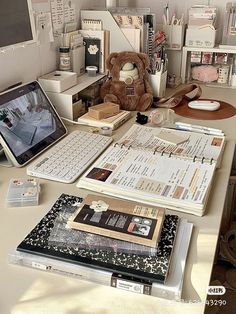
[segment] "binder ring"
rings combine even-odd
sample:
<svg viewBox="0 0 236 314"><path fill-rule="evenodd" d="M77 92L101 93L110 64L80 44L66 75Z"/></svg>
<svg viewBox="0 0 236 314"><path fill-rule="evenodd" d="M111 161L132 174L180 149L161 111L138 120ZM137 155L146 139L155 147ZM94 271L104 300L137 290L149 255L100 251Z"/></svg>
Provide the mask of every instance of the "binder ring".
<svg viewBox="0 0 236 314"><path fill-rule="evenodd" d="M205 157L202 157L201 163L203 164L204 162Z"/></svg>
<svg viewBox="0 0 236 314"><path fill-rule="evenodd" d="M193 159L193 162L195 162L197 157L196 154Z"/></svg>
<svg viewBox="0 0 236 314"><path fill-rule="evenodd" d="M172 152L169 153L169 158L171 158L172 154Z"/></svg>

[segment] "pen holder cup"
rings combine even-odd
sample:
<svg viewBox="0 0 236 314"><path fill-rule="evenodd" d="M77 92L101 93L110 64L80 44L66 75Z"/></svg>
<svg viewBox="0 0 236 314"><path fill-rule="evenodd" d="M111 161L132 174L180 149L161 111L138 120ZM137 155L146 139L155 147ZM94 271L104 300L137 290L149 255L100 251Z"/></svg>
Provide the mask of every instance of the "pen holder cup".
<svg viewBox="0 0 236 314"><path fill-rule="evenodd" d="M160 98L165 96L166 87L167 77L167 71L163 72L158 72L154 74L149 73L149 81L153 92L153 96L156 97Z"/></svg>

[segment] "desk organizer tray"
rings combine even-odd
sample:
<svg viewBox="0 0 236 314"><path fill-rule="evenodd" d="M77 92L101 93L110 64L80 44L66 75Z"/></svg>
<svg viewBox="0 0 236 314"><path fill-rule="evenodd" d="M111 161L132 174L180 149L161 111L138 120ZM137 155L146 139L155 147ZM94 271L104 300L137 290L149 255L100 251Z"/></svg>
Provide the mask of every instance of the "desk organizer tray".
<svg viewBox="0 0 236 314"><path fill-rule="evenodd" d="M49 245L49 240L50 232L54 225L55 220L67 206L70 211L74 206L74 211L82 201L83 198L62 194L47 214L26 237L17 248L18 251L39 255L65 261L76 264L87 266L93 269L107 270L117 274L145 280L149 282L157 282L164 283L167 277L172 254L178 227L179 219L178 215L166 215L161 234L159 245L157 251L156 256L149 256L126 253L116 253L109 251L85 249L80 249L68 246L64 247L58 247L54 245Z"/></svg>
<svg viewBox="0 0 236 314"><path fill-rule="evenodd" d="M40 185L38 179L34 178L21 179L17 178L18 179L11 179L9 184L7 196L6 201L8 207L16 207L31 206L38 205L39 199Z"/></svg>

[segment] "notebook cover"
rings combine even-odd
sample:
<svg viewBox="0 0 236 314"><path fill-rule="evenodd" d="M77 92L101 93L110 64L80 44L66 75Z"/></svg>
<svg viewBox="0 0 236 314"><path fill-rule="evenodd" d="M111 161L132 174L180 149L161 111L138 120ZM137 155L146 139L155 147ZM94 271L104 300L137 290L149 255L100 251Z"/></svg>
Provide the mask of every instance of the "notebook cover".
<svg viewBox="0 0 236 314"><path fill-rule="evenodd" d="M104 119L98 120L89 116L88 113L86 113L80 117L78 118L78 122L84 123L90 126L97 127L101 127L106 126L110 127L114 130L121 126L125 122L129 119L131 118L131 113L128 111L121 110L117 115Z"/></svg>
<svg viewBox="0 0 236 314"><path fill-rule="evenodd" d="M100 58L101 50L100 43L100 39L94 38L84 38L85 46L85 66L96 66L98 69L97 73L100 69Z"/></svg>
<svg viewBox="0 0 236 314"><path fill-rule="evenodd" d="M74 215L77 208L75 207L68 206L63 209L54 221L54 225L50 232L48 239L48 244L57 246L65 248L69 246L72 248L77 248L95 249L116 252L130 253L142 255L156 255L157 247L153 248L144 245L136 244L130 242L119 240L90 233L72 229L67 227L67 223L73 214Z"/></svg>
<svg viewBox="0 0 236 314"><path fill-rule="evenodd" d="M134 254L122 253L115 253L107 251L82 249L68 247L64 248L60 248L48 244L48 239L55 220L65 206L78 206L83 200L79 197L63 194L62 194L50 210L20 244L17 248L18 251L26 252L66 261L72 263L76 263L94 268L111 271L117 273L155 282L159 282L164 283L167 276L173 248L178 227L179 217L176 215L166 215L163 226L159 244L156 256L146 256Z"/></svg>
<svg viewBox="0 0 236 314"><path fill-rule="evenodd" d="M106 32L103 30L93 30L89 29L91 30L81 30L79 31L82 36L83 36L85 44L87 40L92 40L92 44L90 43L93 47L96 43L97 46L97 40L99 40L100 41L98 46L99 50L99 71L100 73L104 73L105 69L105 48ZM94 40L95 38L95 42Z"/></svg>
<svg viewBox="0 0 236 314"><path fill-rule="evenodd" d="M163 207L153 207L140 204L135 202L113 198L95 194L88 194L81 205L77 209L73 217L69 220L67 225L71 228L78 230L83 231L116 239L144 245L155 248L158 244L165 215L165 211Z"/></svg>

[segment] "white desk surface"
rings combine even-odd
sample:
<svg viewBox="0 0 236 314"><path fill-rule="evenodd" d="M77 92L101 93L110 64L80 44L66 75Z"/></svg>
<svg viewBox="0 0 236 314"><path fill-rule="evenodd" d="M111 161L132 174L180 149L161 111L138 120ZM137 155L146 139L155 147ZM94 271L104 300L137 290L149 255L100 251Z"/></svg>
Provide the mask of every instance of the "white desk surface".
<svg viewBox="0 0 236 314"><path fill-rule="evenodd" d="M8 168L0 167L0 241L1 245L0 252L0 313L45 314L63 313L70 314L78 313L82 314L91 313L112 314L117 313L128 314L139 313L163 313L203 313L206 299L206 289L209 283L216 250L219 231L234 151L236 134L235 128L236 124L236 116L225 120L207 121L201 121L186 119L177 116L176 120L189 122L195 124L200 124L222 129L227 137L227 141L221 167L216 172L210 197L208 202L206 215L202 217L179 213L180 216L185 217L194 224L194 230L192 238L186 267L182 297L184 301L180 302L171 301L124 291L72 278L14 265L8 263L8 256L46 213L61 193L66 193L74 195L85 195L85 191L79 191L74 184L63 184L41 179L42 191L40 199L40 205L35 207L13 208L6 208L5 200L9 179L13 177L26 177L26 168ZM203 87L203 97L224 100L234 105L236 98L236 91L228 89L220 89ZM129 122L118 131L114 132L116 137L129 128Z"/></svg>

